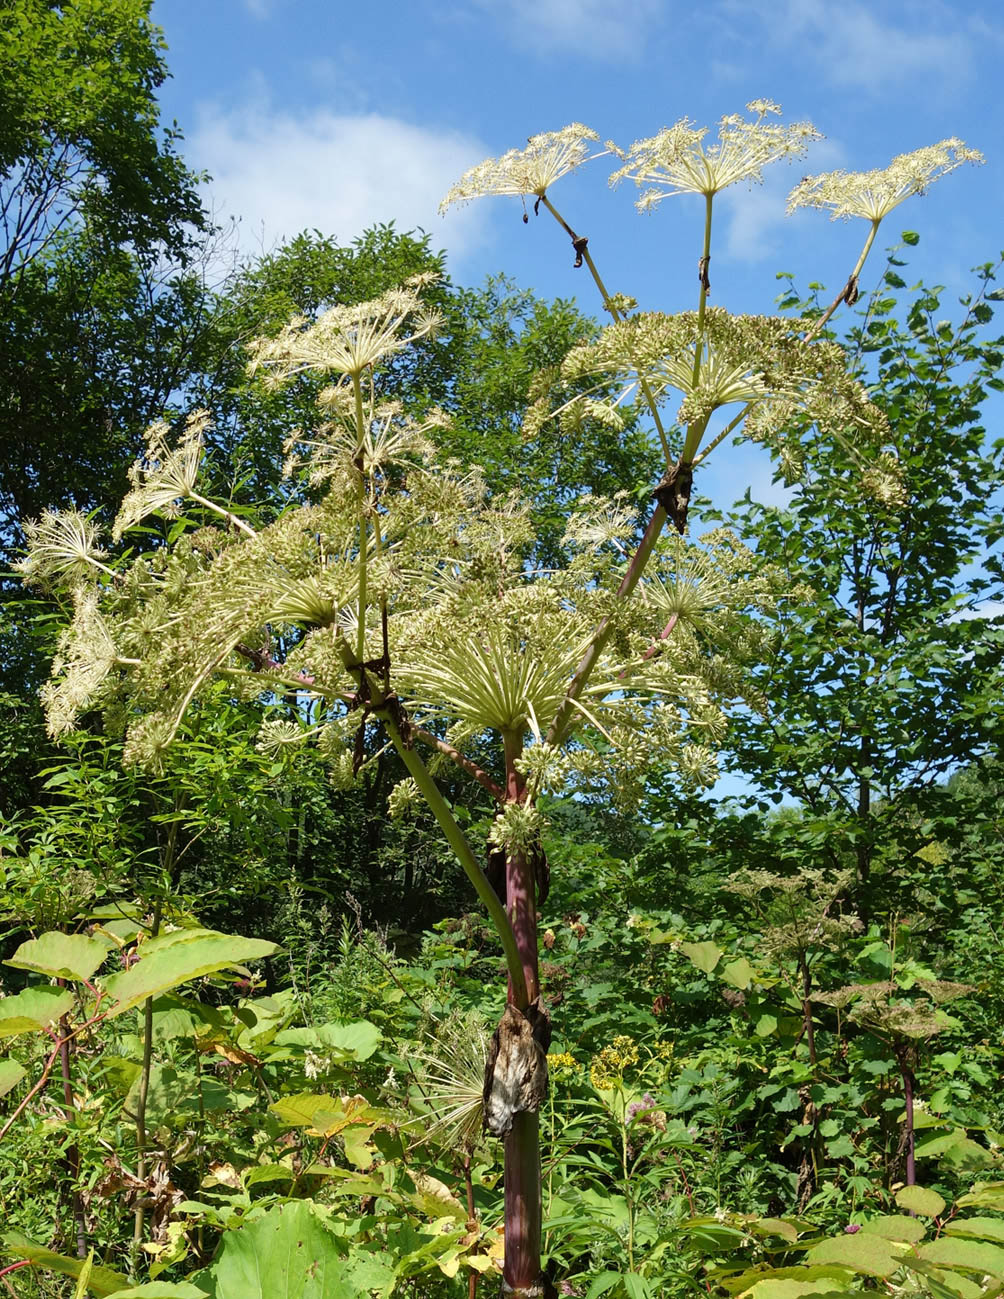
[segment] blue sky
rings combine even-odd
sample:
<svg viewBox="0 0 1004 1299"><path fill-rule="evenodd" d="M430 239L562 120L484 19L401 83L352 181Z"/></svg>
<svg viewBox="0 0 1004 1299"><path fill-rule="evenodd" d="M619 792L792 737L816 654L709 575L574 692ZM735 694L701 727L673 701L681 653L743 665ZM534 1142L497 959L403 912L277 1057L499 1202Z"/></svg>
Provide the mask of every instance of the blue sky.
<svg viewBox="0 0 1004 1299"><path fill-rule="evenodd" d="M804 173L884 166L892 156L953 135L985 153L985 167L964 167L892 213L878 234L877 254L908 227L922 233L906 277L948 285L946 306L972 283L968 270L1004 248L1004 136L1000 69L1004 66L1004 4L937 0L711 0L691 6L668 0L378 0L366 6L319 0L155 0L153 18L165 31L172 77L161 93L164 112L185 130L185 158L214 176L206 196L217 215L241 217L241 244L251 253L308 227L347 241L374 222L395 220L401 229L422 227L448 252L452 278L472 285L501 270L545 296L573 296L591 313L600 305L585 272L573 270L568 240L546 214L525 225L517 199L486 199L439 217L436 208L444 191L469 165L523 143L529 134L579 120L624 146L684 117L704 126L762 96L779 102L788 121L809 119L824 135L805 161L773 166L761 187L734 186L716 199L711 301L739 311L770 311L777 290L776 271L794 271L800 286L815 278L836 291L852 266L866 228L862 221L832 223L818 211L784 218L785 195ZM676 310L694 306L703 203L694 197L668 199L652 215L635 213L633 185L608 189L611 160L603 157L560 183L553 196L572 225L584 234L610 289L635 295L643 307ZM767 492L771 473L764 459L749 450L710 460L701 486L723 504L752 480ZM861 288L873 284L883 259L873 255Z"/></svg>
<svg viewBox="0 0 1004 1299"><path fill-rule="evenodd" d="M809 119L824 136L805 161L768 169L763 187L734 186L717 199L711 271L712 301L738 311L771 311L780 270L795 272L800 287L819 279L835 294L852 267L866 230L861 221L831 223L818 211L784 217L786 193L807 173L882 167L895 155L956 135L986 155L985 167L964 167L895 211L884 224L861 286L865 293L881 273L882 253L907 228L921 232L904 278L946 284L945 315L972 282L971 266L994 259L1004 246L1000 213L1004 210L1004 4L999 0L870 0L710 0L692 6L670 0L377 0L367 5L315 0L155 0L152 17L165 30L172 78L160 94L165 114L183 126L186 159L214 176L206 196L217 215L240 217L242 247L251 254L309 227L346 242L372 223L394 220L400 229L423 228L447 251L453 280L472 285L501 270L544 296L574 297L592 314L600 307L586 272L573 270L568 240L546 214L524 225L518 199L486 199L439 217L438 200L469 165L524 143L528 135L579 120L624 146L684 117L711 127L756 97L781 103L786 121ZM635 295L643 307L671 311L695 306L703 203L694 197L668 199L650 216L635 213L633 187L607 188L611 159L599 159L555 188L552 196L572 225L585 234L609 289ZM699 490L726 506L750 485L758 499L777 499L770 463L761 448L719 448L697 481Z"/></svg>

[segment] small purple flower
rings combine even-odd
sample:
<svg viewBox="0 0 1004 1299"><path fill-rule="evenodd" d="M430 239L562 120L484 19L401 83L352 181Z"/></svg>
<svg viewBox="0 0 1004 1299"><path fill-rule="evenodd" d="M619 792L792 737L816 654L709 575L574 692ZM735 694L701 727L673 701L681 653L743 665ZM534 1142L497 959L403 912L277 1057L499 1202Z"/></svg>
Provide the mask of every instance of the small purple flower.
<svg viewBox="0 0 1004 1299"><path fill-rule="evenodd" d="M861 1230L860 1224L848 1224L844 1230L845 1234L855 1234Z"/></svg>

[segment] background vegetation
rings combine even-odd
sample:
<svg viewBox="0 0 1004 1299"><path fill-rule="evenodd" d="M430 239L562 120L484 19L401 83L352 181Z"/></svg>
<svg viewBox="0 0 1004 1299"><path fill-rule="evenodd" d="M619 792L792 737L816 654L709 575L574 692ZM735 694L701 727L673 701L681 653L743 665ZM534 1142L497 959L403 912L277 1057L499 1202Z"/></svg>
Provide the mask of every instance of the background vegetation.
<svg viewBox="0 0 1004 1299"><path fill-rule="evenodd" d="M701 524L727 523L761 563L778 566L790 598L757 618L767 654L749 667L750 705L735 709L721 754L748 792L725 802L685 790L653 751L639 805L584 795L546 803L550 892L540 906L543 987L555 1021L544 1123L545 1258L557 1294L653 1296L725 1292L777 1299L871 1288L969 1299L1004 1285L1001 1069L1004 1056L1004 843L1000 657L1002 443L987 426L1001 382L994 262L976 268L970 297L946 305L938 288L908 284L909 231L840 335L889 418L909 503L895 510L855 490L856 464L840 449L806 447L803 475L779 504L693 505ZM16 1295L462 1295L497 1286L501 1200L499 1144L481 1134L479 1105L486 1036L503 1011L502 951L428 814L388 818L388 795L406 773L390 751L338 789L315 748L280 757L255 748L254 706L220 689L192 711L158 775L122 766L122 738L96 711L58 748L47 736L38 698L69 608L55 595L26 591L10 572L3 578L0 827L4 996L0 1000L0 1202L5 1230L0 1279ZM573 302L543 302L502 276L474 289L453 284L427 236L379 226L348 245L307 233L255 263L229 263L152 95L167 68L142 0L20 1L2 12L0 178L7 245L0 260L0 534L9 564L21 554L24 522L53 507L112 513L149 420L202 405L214 416L209 471L235 516L268 522L292 501L281 471L286 432L309 421L320 384L307 377L271 393L246 378L244 344L291 318L374 297L416 273L435 271L443 330L388 364L385 381L405 410L446 409L445 454L482 467L491 493L528 496L534 530L523 562L545 569L562 562L567 508L581 494L625 492L643 520L659 460L633 416L619 433L597 419L527 444L520 428L534 378L599 329ZM444 776L443 789L472 840L486 845L495 806L484 791ZM819 314L817 295L785 283L781 310ZM315 1266L304 1275L280 1256L289 1237L303 1242ZM151 548L171 537L171 521L150 525ZM295 716L295 701L275 699L276 718Z"/></svg>

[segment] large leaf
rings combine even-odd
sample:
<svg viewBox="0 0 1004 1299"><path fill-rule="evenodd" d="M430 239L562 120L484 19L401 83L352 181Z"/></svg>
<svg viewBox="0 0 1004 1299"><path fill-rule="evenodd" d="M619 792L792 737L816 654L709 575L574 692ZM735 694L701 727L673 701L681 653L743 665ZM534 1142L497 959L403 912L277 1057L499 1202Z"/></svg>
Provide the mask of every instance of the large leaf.
<svg viewBox="0 0 1004 1299"><path fill-rule="evenodd" d="M799 1280L788 1278L769 1278L755 1283L746 1294L752 1299L806 1299L810 1296L814 1299L835 1299L848 1294L850 1290L831 1277L826 1276L811 1280Z"/></svg>
<svg viewBox="0 0 1004 1299"><path fill-rule="evenodd" d="M680 948L684 955L701 971L710 974L718 963L724 951L712 940L698 943L681 942Z"/></svg>
<svg viewBox="0 0 1004 1299"><path fill-rule="evenodd" d="M943 1229L946 1234L964 1236L996 1241L1004 1243L1004 1220L981 1217L957 1218L945 1224Z"/></svg>
<svg viewBox="0 0 1004 1299"><path fill-rule="evenodd" d="M917 1252L920 1258L940 1266L963 1268L992 1276L996 1280L1004 1280L1004 1247L982 1241L949 1236L944 1236L919 1248Z"/></svg>
<svg viewBox="0 0 1004 1299"><path fill-rule="evenodd" d="M85 935L52 931L21 944L10 958L3 963L14 968L29 970L53 977L82 981L90 978L107 957L109 949L106 944Z"/></svg>
<svg viewBox="0 0 1004 1299"><path fill-rule="evenodd" d="M3 1235L3 1253L12 1257L30 1261L33 1266L78 1279L84 1267L86 1260L65 1257L43 1246L38 1245L15 1231ZM105 1299L129 1285L126 1277L105 1267L92 1265L87 1280L88 1289L100 1299Z"/></svg>
<svg viewBox="0 0 1004 1299"><path fill-rule="evenodd" d="M931 1217L935 1217L941 1214L946 1206L945 1200L936 1192L918 1185L904 1186L896 1192L895 1197L898 1206L912 1212Z"/></svg>
<svg viewBox="0 0 1004 1299"><path fill-rule="evenodd" d="M35 988L29 988L12 997L0 999L0 1037L11 1037L22 1033L42 1030L50 1026L70 1010L73 1004L73 994L69 990L44 986Z"/></svg>
<svg viewBox="0 0 1004 1299"><path fill-rule="evenodd" d="M369 1132L375 1126L391 1117L390 1112L370 1106L368 1101L362 1096L333 1097L326 1094L301 1093L281 1098L269 1107L283 1122L296 1126L305 1126L313 1135L328 1136L338 1134L353 1126L366 1126Z"/></svg>
<svg viewBox="0 0 1004 1299"><path fill-rule="evenodd" d="M889 1242L881 1237L860 1232L853 1235L843 1235L826 1240L811 1248L806 1255L808 1261L813 1264L835 1263L868 1276L881 1277L890 1276L900 1265L900 1255Z"/></svg>
<svg viewBox="0 0 1004 1299"><path fill-rule="evenodd" d="M1004 1211L1004 1182L979 1183L968 1193L960 1198L957 1202L960 1207L976 1207ZM0 1003L1 1008L6 1003Z"/></svg>
<svg viewBox="0 0 1004 1299"><path fill-rule="evenodd" d="M187 1282L165 1282L153 1281L116 1292L108 1299L206 1299L206 1292Z"/></svg>
<svg viewBox="0 0 1004 1299"><path fill-rule="evenodd" d="M739 989L744 991L749 988L753 977L753 970L745 957L740 957L725 965L720 972L721 979Z"/></svg>
<svg viewBox="0 0 1004 1299"><path fill-rule="evenodd" d="M149 941L140 946L140 959L128 970L102 981L107 999L104 1003L109 1019L141 1005L147 998L157 996L188 981L227 969L241 969L243 962L271 955L277 950L277 945L267 941L200 930L181 930Z"/></svg>
<svg viewBox="0 0 1004 1299"><path fill-rule="evenodd" d="M277 1034L273 1043L275 1047L302 1046L324 1051L345 1059L361 1062L370 1058L377 1048L381 1040L380 1030L369 1021L356 1021L348 1023L327 1023L314 1028L299 1028L287 1029Z"/></svg>
<svg viewBox="0 0 1004 1299"><path fill-rule="evenodd" d="M926 1227L915 1218L902 1215L882 1215L864 1223L861 1229L863 1233L878 1236L890 1241L916 1243L925 1237Z"/></svg>
<svg viewBox="0 0 1004 1299"><path fill-rule="evenodd" d="M25 1075L26 1071L18 1062L10 1058L0 1059L0 1098L20 1082Z"/></svg>
<svg viewBox="0 0 1004 1299"><path fill-rule="evenodd" d="M219 1255L210 1268L197 1274L197 1282L214 1299L333 1299L352 1299L370 1293L356 1287L352 1280L346 1245L329 1231L307 1201L294 1201L276 1207L239 1229L224 1233Z"/></svg>

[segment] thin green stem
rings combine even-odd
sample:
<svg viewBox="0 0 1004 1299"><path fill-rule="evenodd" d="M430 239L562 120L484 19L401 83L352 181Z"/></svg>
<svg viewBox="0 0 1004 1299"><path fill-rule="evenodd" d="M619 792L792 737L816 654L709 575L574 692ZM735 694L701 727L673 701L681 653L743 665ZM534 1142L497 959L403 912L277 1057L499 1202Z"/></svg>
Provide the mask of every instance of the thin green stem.
<svg viewBox="0 0 1004 1299"><path fill-rule="evenodd" d="M668 440L659 412L655 397L647 380L639 376L639 385L653 420L668 467L673 463ZM599 273L593 258L587 246L582 246L583 259L601 296L604 306L615 322L622 320L623 316L616 307ZM544 194L540 200L573 241L578 237L550 201Z"/></svg>
<svg viewBox="0 0 1004 1299"><path fill-rule="evenodd" d="M397 724L387 713L380 714L397 752L421 792L461 865L486 909L499 935L503 948L514 995L519 1005L527 1006L527 989L519 950L514 932L505 908L492 887L453 815L447 802L419 756L405 744Z"/></svg>
<svg viewBox="0 0 1004 1299"><path fill-rule="evenodd" d="M368 564L368 532L366 520L366 489L361 465L358 466L360 476L359 489L359 567L357 644L356 649L357 661L362 662L365 657L365 627L367 600ZM365 423L361 383L358 374L353 374L352 378L357 432L357 448L361 448L364 438L364 427Z"/></svg>
<svg viewBox="0 0 1004 1299"><path fill-rule="evenodd" d="M561 744L572 718L575 702L580 696L614 628L614 620L607 616L598 626L589 647L579 664L547 733L546 742L553 746ZM626 600L635 589L668 516L662 505L656 505L640 544L615 594L619 602Z"/></svg>
<svg viewBox="0 0 1004 1299"><path fill-rule="evenodd" d="M193 491L189 491L189 496L193 501L221 517L251 538L256 538L258 534L253 528L228 509Z"/></svg>
<svg viewBox="0 0 1004 1299"><path fill-rule="evenodd" d="M720 433L716 435L700 454L694 457L693 464L695 468L704 461L711 452L734 431L737 426L744 420L760 399L754 399L746 404L742 409L728 424Z"/></svg>
<svg viewBox="0 0 1004 1299"><path fill-rule="evenodd" d="M825 312L815 323L806 335L806 342L818 335L834 314L841 303L846 301L851 294L857 295L857 281L863 268L876 236L880 220L873 220L870 230L854 268L848 278L847 283Z"/></svg>
<svg viewBox="0 0 1004 1299"><path fill-rule="evenodd" d="M629 1272L634 1272L634 1208L631 1191L630 1168L628 1146L627 1113L625 1109L621 1125L623 1182L625 1201L627 1209L628 1219L627 1251ZM624 1103L623 1091L621 1091L621 1102Z"/></svg>
<svg viewBox="0 0 1004 1299"><path fill-rule="evenodd" d="M713 195L708 193L705 197L706 207L704 236L701 259L699 265L699 292L696 348L692 378L692 387L696 389L699 377L702 357L703 336L708 290L708 270L710 259Z"/></svg>

